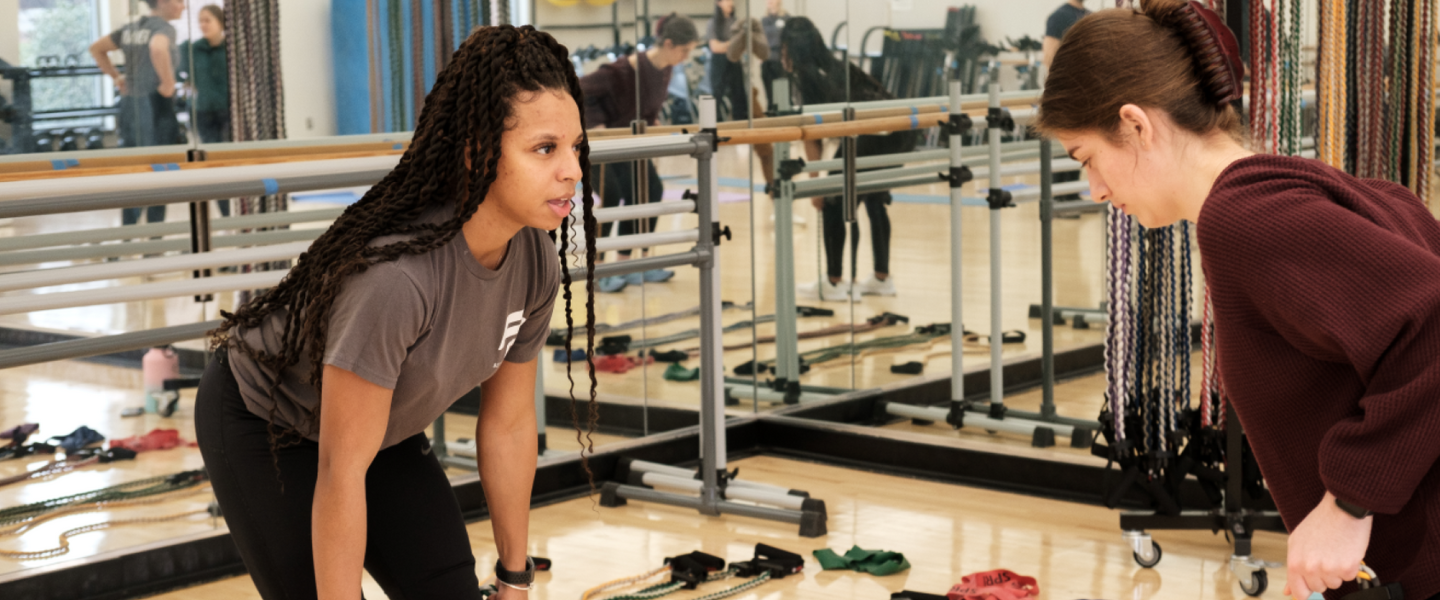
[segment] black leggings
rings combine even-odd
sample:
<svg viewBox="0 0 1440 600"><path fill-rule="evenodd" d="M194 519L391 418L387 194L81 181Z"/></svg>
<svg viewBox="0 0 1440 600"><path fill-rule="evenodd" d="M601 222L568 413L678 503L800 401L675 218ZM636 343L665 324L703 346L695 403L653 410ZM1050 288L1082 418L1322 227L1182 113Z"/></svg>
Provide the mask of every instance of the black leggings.
<svg viewBox="0 0 1440 600"><path fill-rule="evenodd" d="M196 436L214 491L239 552L262 598L268 600L317 598L311 533L311 511L318 466L318 444L308 440L278 451L279 473L277 477L268 442L266 421L247 410L222 350L206 369L197 394ZM392 600L441 598L480 599L476 566L464 522L450 485L423 432L378 452L366 476L367 536L364 567Z"/></svg>
<svg viewBox="0 0 1440 600"><path fill-rule="evenodd" d="M889 274L888 261L891 231L887 207L892 198L888 192L860 195L859 200L865 207L870 224L874 271ZM843 265L846 231L842 201L840 197L827 197L824 202L822 214L828 276L833 279L843 278ZM858 221L850 224L852 254L858 251L859 237Z"/></svg>
<svg viewBox="0 0 1440 600"><path fill-rule="evenodd" d="M634 181L634 163L630 162L606 163L603 167L605 181L601 193L602 207L612 207L621 205L622 200L626 206L636 205L637 190ZM662 202L664 193L664 184L653 161L647 160L648 201L652 203ZM640 220L619 221L619 234L623 236L638 233ZM600 237L606 237L610 234L612 223L601 223ZM649 232L654 232L659 218L652 217L648 219ZM620 254L627 257L631 254L631 250L620 250Z"/></svg>

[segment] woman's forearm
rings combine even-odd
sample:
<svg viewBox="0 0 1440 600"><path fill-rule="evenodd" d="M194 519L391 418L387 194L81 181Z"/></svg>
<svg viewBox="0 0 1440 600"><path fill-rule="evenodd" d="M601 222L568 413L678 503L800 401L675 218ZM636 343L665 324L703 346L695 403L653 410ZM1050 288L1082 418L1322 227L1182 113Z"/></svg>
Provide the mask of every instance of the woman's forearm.
<svg viewBox="0 0 1440 600"><path fill-rule="evenodd" d="M490 512L494 536L501 561L507 571L525 571L528 541L528 513L537 460L538 441L533 417L528 423L505 427L493 423L488 427L483 417L477 427L477 462Z"/></svg>
<svg viewBox="0 0 1440 600"><path fill-rule="evenodd" d="M364 471L348 475L332 473L322 465L316 484L312 508L312 544L318 596L319 600L358 600L361 596L361 580L367 537L366 501Z"/></svg>

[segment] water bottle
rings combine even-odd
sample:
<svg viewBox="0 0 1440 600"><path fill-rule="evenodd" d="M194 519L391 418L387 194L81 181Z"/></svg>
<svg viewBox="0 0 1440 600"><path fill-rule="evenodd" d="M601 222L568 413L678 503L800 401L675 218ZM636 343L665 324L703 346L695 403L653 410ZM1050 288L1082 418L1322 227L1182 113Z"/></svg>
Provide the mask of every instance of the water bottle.
<svg viewBox="0 0 1440 600"><path fill-rule="evenodd" d="M164 382L168 379L175 379L179 377L179 364L178 355L172 346L154 347L147 351L142 360L142 376L145 394L145 411L152 413L159 413L160 403L169 400L168 396L179 392L164 390Z"/></svg>

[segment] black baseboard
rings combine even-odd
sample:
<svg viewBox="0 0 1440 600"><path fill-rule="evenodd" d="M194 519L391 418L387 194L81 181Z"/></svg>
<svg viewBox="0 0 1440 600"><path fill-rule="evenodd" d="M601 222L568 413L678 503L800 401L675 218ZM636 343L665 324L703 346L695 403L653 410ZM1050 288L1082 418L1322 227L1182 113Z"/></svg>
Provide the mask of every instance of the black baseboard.
<svg viewBox="0 0 1440 600"><path fill-rule="evenodd" d="M609 402L601 400L596 403L597 420L596 432L632 438L694 426L699 424L698 410L663 406L649 406L633 403ZM582 427L588 420L588 400L580 399L573 404L568 397L546 395L544 420L547 427L572 427L575 420L572 416L572 408ZM481 399L481 389L477 387L457 400L447 411L474 416L478 415Z"/></svg>

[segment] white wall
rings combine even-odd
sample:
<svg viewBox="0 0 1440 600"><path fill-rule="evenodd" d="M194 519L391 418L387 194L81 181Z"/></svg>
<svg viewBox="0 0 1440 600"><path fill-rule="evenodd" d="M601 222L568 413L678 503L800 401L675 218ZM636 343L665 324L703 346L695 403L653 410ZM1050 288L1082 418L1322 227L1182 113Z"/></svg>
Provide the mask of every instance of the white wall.
<svg viewBox="0 0 1440 600"><path fill-rule="evenodd" d="M18 30L19 6L19 0L0 0L0 58L11 64L19 64L20 60L19 35ZM0 95L11 98L11 85L9 81L0 79ZM9 128L7 124L0 123L0 127L4 127L7 137Z"/></svg>
<svg viewBox="0 0 1440 600"><path fill-rule="evenodd" d="M286 0L280 3L280 31L281 65L285 97L285 114L287 137L293 139L320 137L336 135L335 95L333 65L333 51L329 0Z"/></svg>

